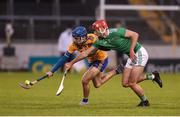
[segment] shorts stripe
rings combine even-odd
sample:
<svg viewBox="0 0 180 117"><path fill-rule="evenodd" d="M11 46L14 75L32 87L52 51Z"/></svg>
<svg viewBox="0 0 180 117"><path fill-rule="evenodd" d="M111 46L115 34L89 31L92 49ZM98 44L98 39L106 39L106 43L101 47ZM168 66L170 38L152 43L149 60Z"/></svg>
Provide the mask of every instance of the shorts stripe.
<svg viewBox="0 0 180 117"><path fill-rule="evenodd" d="M141 65L142 63L142 52L140 51L138 51L138 65Z"/></svg>

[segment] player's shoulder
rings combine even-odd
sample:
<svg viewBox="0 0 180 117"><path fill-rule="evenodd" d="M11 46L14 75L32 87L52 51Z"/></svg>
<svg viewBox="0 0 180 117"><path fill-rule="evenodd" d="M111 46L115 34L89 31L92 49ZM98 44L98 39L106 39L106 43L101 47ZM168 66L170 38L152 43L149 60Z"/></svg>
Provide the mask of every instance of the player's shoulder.
<svg viewBox="0 0 180 117"><path fill-rule="evenodd" d="M120 28L110 28L109 31L110 35L118 35L122 36L123 34L123 37L126 31L126 28L122 27L118 27Z"/></svg>
<svg viewBox="0 0 180 117"><path fill-rule="evenodd" d="M68 48L72 49L76 49L77 48L76 44L72 42L73 43L69 44Z"/></svg>
<svg viewBox="0 0 180 117"><path fill-rule="evenodd" d="M123 27L118 27L120 28L111 28L109 29L110 33L117 32L121 30L127 30Z"/></svg>
<svg viewBox="0 0 180 117"><path fill-rule="evenodd" d="M91 42L95 42L98 38L95 34L91 33L90 33L88 34L87 35L87 41L91 43Z"/></svg>

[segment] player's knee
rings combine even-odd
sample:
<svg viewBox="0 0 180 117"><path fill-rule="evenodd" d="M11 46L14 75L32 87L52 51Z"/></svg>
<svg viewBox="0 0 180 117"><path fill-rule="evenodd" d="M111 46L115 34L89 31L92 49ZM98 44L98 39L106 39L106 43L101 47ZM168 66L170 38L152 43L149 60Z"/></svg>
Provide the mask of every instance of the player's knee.
<svg viewBox="0 0 180 117"><path fill-rule="evenodd" d="M88 80L84 79L82 79L82 84L84 85L86 85L90 82Z"/></svg>
<svg viewBox="0 0 180 117"><path fill-rule="evenodd" d="M133 87L136 83L134 82L130 82L128 83L129 87Z"/></svg>
<svg viewBox="0 0 180 117"><path fill-rule="evenodd" d="M95 84L94 87L96 88L98 88L102 85L100 84Z"/></svg>
<svg viewBox="0 0 180 117"><path fill-rule="evenodd" d="M127 83L122 83L122 85L124 88L128 88L129 86L129 84Z"/></svg>

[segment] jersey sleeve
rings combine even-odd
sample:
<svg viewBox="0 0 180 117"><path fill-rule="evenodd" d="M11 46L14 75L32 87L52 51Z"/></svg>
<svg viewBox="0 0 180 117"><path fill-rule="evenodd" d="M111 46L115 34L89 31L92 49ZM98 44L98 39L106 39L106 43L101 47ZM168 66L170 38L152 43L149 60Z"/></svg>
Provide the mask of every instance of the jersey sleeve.
<svg viewBox="0 0 180 117"><path fill-rule="evenodd" d="M72 43L72 44L69 45L67 51L68 52L72 54L73 53L75 53L73 52L77 50L76 46Z"/></svg>
<svg viewBox="0 0 180 117"><path fill-rule="evenodd" d="M122 27L120 28L118 28L117 32L120 36L125 37L126 29Z"/></svg>
<svg viewBox="0 0 180 117"><path fill-rule="evenodd" d="M93 44L93 45L95 48L99 48L100 46L100 42L99 41L95 41Z"/></svg>
<svg viewBox="0 0 180 117"><path fill-rule="evenodd" d="M107 48L108 44L107 46L105 42L104 44L104 40L96 40L93 44L92 46L101 50L107 51L111 50Z"/></svg>
<svg viewBox="0 0 180 117"><path fill-rule="evenodd" d="M72 60L73 58L74 60L74 55L67 52L61 57L60 58L52 68L51 71L53 74L55 72L67 62Z"/></svg>

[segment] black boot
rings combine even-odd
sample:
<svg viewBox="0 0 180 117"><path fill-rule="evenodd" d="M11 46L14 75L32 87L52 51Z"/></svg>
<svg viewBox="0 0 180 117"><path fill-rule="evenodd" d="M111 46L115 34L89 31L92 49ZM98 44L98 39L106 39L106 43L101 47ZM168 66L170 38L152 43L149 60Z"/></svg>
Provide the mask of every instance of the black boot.
<svg viewBox="0 0 180 117"><path fill-rule="evenodd" d="M152 80L155 81L159 86L160 87L162 88L163 84L162 83L162 79L161 81L160 76L158 72L156 70L155 72L154 70L153 75L156 77Z"/></svg>
<svg viewBox="0 0 180 117"><path fill-rule="evenodd" d="M148 100L144 100L146 101L142 101L136 106L141 107L145 107L150 106L150 104Z"/></svg>

